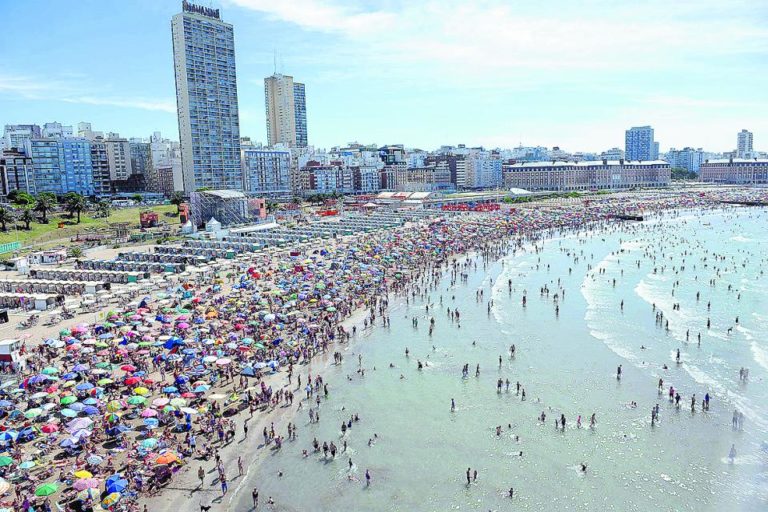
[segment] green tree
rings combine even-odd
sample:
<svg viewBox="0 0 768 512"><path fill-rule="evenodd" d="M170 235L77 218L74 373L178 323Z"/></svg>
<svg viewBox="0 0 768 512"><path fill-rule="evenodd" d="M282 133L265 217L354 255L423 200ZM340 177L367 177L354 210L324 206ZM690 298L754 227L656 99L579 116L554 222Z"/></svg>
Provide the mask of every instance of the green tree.
<svg viewBox="0 0 768 512"><path fill-rule="evenodd" d="M279 208L279 204L273 201L267 201L266 204L266 209L269 214L273 213Z"/></svg>
<svg viewBox="0 0 768 512"><path fill-rule="evenodd" d="M82 247L74 246L69 249L69 252L70 256L76 259L82 257L83 253Z"/></svg>
<svg viewBox="0 0 768 512"><path fill-rule="evenodd" d="M34 204L35 200L34 196L33 196L27 192L19 190L13 190L8 194L8 198L12 204L20 206L28 206Z"/></svg>
<svg viewBox="0 0 768 512"><path fill-rule="evenodd" d="M77 193L73 192L69 192L64 196L65 202L65 208L69 213L71 218L74 218L75 214L77 215L77 224L81 223L81 212L86 208L87 204L85 197Z"/></svg>
<svg viewBox="0 0 768 512"><path fill-rule="evenodd" d="M7 231L7 222L14 222L14 216L11 210L4 207L0 207L0 226L3 231Z"/></svg>
<svg viewBox="0 0 768 512"><path fill-rule="evenodd" d="M110 214L111 206L110 202L106 200L100 200L96 205L96 209L100 217L108 218Z"/></svg>
<svg viewBox="0 0 768 512"><path fill-rule="evenodd" d="M41 223L46 224L48 223L47 213L56 207L57 201L56 196L49 192L44 192L37 195L36 202L33 210L42 214L42 218Z"/></svg>
<svg viewBox="0 0 768 512"><path fill-rule="evenodd" d="M25 224L25 228L28 232L30 229L30 225L33 220L35 220L35 217L33 213L29 208L25 208L22 212L21 216L18 218Z"/></svg>
<svg viewBox="0 0 768 512"><path fill-rule="evenodd" d="M185 200L183 193L184 192L178 191L174 191L170 199L170 203L176 206L177 208L177 215L180 214L180 208L181 204L183 204Z"/></svg>
<svg viewBox="0 0 768 512"><path fill-rule="evenodd" d="M137 193L132 196L132 200L137 204L139 204L143 203L143 197L142 195Z"/></svg>

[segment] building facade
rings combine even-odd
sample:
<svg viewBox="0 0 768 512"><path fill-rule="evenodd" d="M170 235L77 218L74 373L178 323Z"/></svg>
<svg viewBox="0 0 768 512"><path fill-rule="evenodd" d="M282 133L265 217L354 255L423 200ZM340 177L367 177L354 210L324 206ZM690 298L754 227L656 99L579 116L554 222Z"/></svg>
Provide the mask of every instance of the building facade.
<svg viewBox="0 0 768 512"><path fill-rule="evenodd" d="M753 155L753 133L743 128L737 135L737 150L736 154L737 158L751 158Z"/></svg>
<svg viewBox="0 0 768 512"><path fill-rule="evenodd" d="M107 149L107 145L102 138L98 138L90 141L92 173L93 178L94 194L97 196L109 196L112 192L112 180L111 180L109 159Z"/></svg>
<svg viewBox="0 0 768 512"><path fill-rule="evenodd" d="M42 133L39 125L28 124L26 125L5 125L3 137L5 141L4 148L22 150L26 147L26 141L33 138L42 138Z"/></svg>
<svg viewBox="0 0 768 512"><path fill-rule="evenodd" d="M33 175L33 170L32 159L22 151L12 149L4 150L0 153L0 194L7 196L12 191L17 190L35 195L36 191Z"/></svg>
<svg viewBox="0 0 768 512"><path fill-rule="evenodd" d="M282 144L290 148L295 147L304 147L308 146L305 89L304 84L293 81L292 76L277 73L264 79L265 95L266 124L268 140L268 145L273 146L277 144Z"/></svg>
<svg viewBox="0 0 768 512"><path fill-rule="evenodd" d="M91 154L91 142L81 138L41 138L27 140L26 152L32 159L35 187L37 193L50 192L60 196L70 192L74 192L87 196L95 195Z"/></svg>
<svg viewBox="0 0 768 512"><path fill-rule="evenodd" d="M103 139L106 146L110 172L110 179L113 181L127 181L133 173L131 161L131 153L130 144L127 139L116 137Z"/></svg>
<svg viewBox="0 0 768 512"><path fill-rule="evenodd" d="M700 148L696 149L687 147L680 150L678 150L671 148L667 155L667 160L669 161L671 168L683 168L691 172L698 173L701 165L704 160L704 151Z"/></svg>
<svg viewBox="0 0 768 512"><path fill-rule="evenodd" d="M47 138L56 138L73 137L73 130L72 126L65 126L60 123L56 122L49 123L44 123L42 130L42 137Z"/></svg>
<svg viewBox="0 0 768 512"><path fill-rule="evenodd" d="M241 161L243 166L244 190L250 195L264 197L281 197L286 198L291 195L291 155L290 151L266 149L251 147L241 147Z"/></svg>
<svg viewBox="0 0 768 512"><path fill-rule="evenodd" d="M654 129L650 126L643 126L641 127L633 127L625 132L625 156L626 160L646 161L651 160L656 160L658 157L658 146L654 140Z"/></svg>
<svg viewBox="0 0 768 512"><path fill-rule="evenodd" d="M240 135L233 26L221 20L219 11L194 5L183 1L183 11L172 18L172 29L183 182L184 190L188 193L202 187L241 190L243 182L240 158Z"/></svg>
<svg viewBox="0 0 768 512"><path fill-rule="evenodd" d="M708 160L701 164L699 175L699 179L704 182L713 183L736 184L768 184L768 159L732 159L726 159Z"/></svg>
<svg viewBox="0 0 768 512"><path fill-rule="evenodd" d="M639 187L665 187L669 185L671 177L671 169L669 163L662 161L631 162L622 160L616 161L597 161L567 162L562 161L534 162L525 162L503 165L503 180L505 188L517 188L534 191L618 190Z"/></svg>

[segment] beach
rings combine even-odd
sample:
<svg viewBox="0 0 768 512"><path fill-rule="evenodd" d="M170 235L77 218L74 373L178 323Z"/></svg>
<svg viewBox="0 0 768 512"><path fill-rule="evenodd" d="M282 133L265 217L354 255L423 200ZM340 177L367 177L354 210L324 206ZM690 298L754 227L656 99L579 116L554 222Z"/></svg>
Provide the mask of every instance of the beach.
<svg viewBox="0 0 768 512"><path fill-rule="evenodd" d="M67 334L34 331L54 371L37 364L21 379L23 394L8 395L5 429L23 426L9 414L56 404L24 421L41 433L43 425L68 426L57 405L66 396L92 401L97 422L84 429L82 449L96 448L114 463L111 472L93 466L100 496L86 505L121 510L253 510L252 490L259 489L259 510L411 510L480 509L539 508L549 504L580 510L624 501L632 511L652 506L683 510L756 510L765 503L764 464L759 456L768 423L764 386L766 346L759 311L768 291L762 278L765 209L723 206L718 198L692 194L675 196L621 196L594 202L508 209L498 213L439 216L400 228L327 242L293 257L287 251L234 264L211 282L167 290L111 315L111 327L76 319L78 329ZM78 479L62 478L86 462L74 453L62 460L54 498ZM116 471L128 481L114 504L104 504L104 479ZM73 374L74 391L22 379ZM16 442L7 476L28 458L28 444ZM172 477L147 495L156 466L168 467ZM669 403L665 394L671 384L685 397L682 408ZM112 359L106 373L88 374L99 358ZM746 427L730 427L734 408L744 414ZM644 214L643 222L621 221L616 215ZM464 479L467 466L480 474L467 485ZM66 348L99 344L97 353ZM739 379L739 366L751 369L749 379ZM736 458L728 460L730 445L739 445ZM47 445L64 439L39 435ZM714 405L701 411L706 392ZM704 298L717 305L702 312ZM147 394L135 392L148 378ZM552 425L562 417L568 421L561 429ZM688 413L693 392L696 410Z"/></svg>

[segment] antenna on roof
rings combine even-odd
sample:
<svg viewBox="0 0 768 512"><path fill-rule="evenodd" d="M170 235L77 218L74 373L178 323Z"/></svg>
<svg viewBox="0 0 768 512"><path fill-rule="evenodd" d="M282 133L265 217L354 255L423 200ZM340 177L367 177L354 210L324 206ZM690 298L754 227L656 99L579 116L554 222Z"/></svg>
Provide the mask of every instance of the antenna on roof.
<svg viewBox="0 0 768 512"><path fill-rule="evenodd" d="M273 49L273 74L276 74L277 72L277 50L275 49Z"/></svg>

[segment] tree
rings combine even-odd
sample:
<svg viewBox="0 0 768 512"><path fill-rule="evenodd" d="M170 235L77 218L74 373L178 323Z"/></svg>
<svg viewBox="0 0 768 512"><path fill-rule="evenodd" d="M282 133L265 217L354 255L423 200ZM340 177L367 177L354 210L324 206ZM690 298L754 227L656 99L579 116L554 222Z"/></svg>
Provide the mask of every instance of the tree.
<svg viewBox="0 0 768 512"><path fill-rule="evenodd" d="M141 204L143 201L143 197L142 195L137 193L132 196L132 200L137 204Z"/></svg>
<svg viewBox="0 0 768 512"><path fill-rule="evenodd" d="M85 209L87 205L85 197L77 193L73 192L70 192L65 195L65 209L69 212L71 217L77 216L77 224L81 223L81 212Z"/></svg>
<svg viewBox="0 0 768 512"><path fill-rule="evenodd" d="M8 194L8 198L13 205L24 206L28 206L34 204L35 200L34 196L33 196L27 192L16 189L12 191Z"/></svg>
<svg viewBox="0 0 768 512"><path fill-rule="evenodd" d="M0 226L3 232L8 230L6 226L8 222L13 222L14 218L12 211L4 207L0 207Z"/></svg>
<svg viewBox="0 0 768 512"><path fill-rule="evenodd" d="M28 232L30 229L30 225L33 220L35 220L34 214L32 212L29 208L25 208L22 213L19 219L25 224L25 228Z"/></svg>
<svg viewBox="0 0 768 512"><path fill-rule="evenodd" d="M82 257L83 253L83 251L81 247L76 246L69 248L69 252L70 256L76 259Z"/></svg>
<svg viewBox="0 0 768 512"><path fill-rule="evenodd" d="M49 192L44 192L37 195L35 204L34 211L38 212L42 214L42 218L41 223L46 224L48 223L47 214L56 206L57 202L56 196Z"/></svg>
<svg viewBox="0 0 768 512"><path fill-rule="evenodd" d="M273 201L266 201L266 209L269 214L274 213L279 208L279 204Z"/></svg>
<svg viewBox="0 0 768 512"><path fill-rule="evenodd" d="M177 208L177 214L178 216L181 212L180 211L180 207L182 203L184 203L185 199L183 193L180 191L174 191L170 199L170 203L176 206Z"/></svg>
<svg viewBox="0 0 768 512"><path fill-rule="evenodd" d="M111 205L109 201L101 200L96 205L96 209L100 217L108 218L110 214Z"/></svg>
<svg viewBox="0 0 768 512"><path fill-rule="evenodd" d="M697 178L697 174L684 168L671 168L671 178L674 180L683 180L690 179L692 180Z"/></svg>

